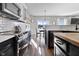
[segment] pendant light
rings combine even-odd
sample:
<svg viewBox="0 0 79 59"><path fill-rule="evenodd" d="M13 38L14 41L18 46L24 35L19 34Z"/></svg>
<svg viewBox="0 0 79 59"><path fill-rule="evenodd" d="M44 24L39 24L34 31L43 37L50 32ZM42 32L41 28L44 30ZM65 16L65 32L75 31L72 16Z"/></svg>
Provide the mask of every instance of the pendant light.
<svg viewBox="0 0 79 59"><path fill-rule="evenodd" d="M44 24L45 26L46 18L46 8L44 11L45 15L44 16L44 22L45 20Z"/></svg>

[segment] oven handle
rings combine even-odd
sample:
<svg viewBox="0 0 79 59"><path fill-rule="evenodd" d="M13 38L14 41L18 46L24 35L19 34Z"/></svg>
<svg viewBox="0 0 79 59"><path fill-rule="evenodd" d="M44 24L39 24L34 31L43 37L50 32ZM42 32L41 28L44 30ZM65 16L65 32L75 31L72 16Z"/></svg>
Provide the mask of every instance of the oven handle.
<svg viewBox="0 0 79 59"><path fill-rule="evenodd" d="M29 44L26 44L21 47L19 47L19 50L26 48Z"/></svg>
<svg viewBox="0 0 79 59"><path fill-rule="evenodd" d="M57 43L61 45L62 45L64 44L65 43L59 40L56 40Z"/></svg>

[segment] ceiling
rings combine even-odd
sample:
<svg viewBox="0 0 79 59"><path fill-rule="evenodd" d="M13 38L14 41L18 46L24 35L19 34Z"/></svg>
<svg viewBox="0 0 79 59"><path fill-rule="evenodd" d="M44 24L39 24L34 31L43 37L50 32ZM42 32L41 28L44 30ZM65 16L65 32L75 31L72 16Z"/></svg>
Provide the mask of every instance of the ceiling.
<svg viewBox="0 0 79 59"><path fill-rule="evenodd" d="M77 15L75 14L79 15L79 3L27 3L26 6L27 4L28 13L29 11L30 15L35 16L46 16L44 15L49 16L64 16L73 15ZM46 9L46 14L45 12Z"/></svg>

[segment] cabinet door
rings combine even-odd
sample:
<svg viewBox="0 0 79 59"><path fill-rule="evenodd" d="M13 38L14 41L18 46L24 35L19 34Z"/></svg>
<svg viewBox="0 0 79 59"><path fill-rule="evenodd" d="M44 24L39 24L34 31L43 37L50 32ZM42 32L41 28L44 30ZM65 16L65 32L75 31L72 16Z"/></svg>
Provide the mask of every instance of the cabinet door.
<svg viewBox="0 0 79 59"><path fill-rule="evenodd" d="M54 36L52 31L48 31L48 46L49 48L53 48L54 46Z"/></svg>
<svg viewBox="0 0 79 59"><path fill-rule="evenodd" d="M13 56L14 55L14 51L12 46L13 45L9 44L8 45L3 48L5 49L0 50L0 56Z"/></svg>
<svg viewBox="0 0 79 59"><path fill-rule="evenodd" d="M20 8L15 5L17 4L11 3L5 3L4 5L6 10L8 10L6 11L12 14L16 14L14 15L20 16Z"/></svg>
<svg viewBox="0 0 79 59"><path fill-rule="evenodd" d="M73 46L75 45L70 44L69 51L70 49L69 54L71 56L79 56L79 47Z"/></svg>
<svg viewBox="0 0 79 59"><path fill-rule="evenodd" d="M15 38L10 38L12 39L8 39L8 40L1 43L0 44L0 56L14 56L15 54L14 43L13 39Z"/></svg>

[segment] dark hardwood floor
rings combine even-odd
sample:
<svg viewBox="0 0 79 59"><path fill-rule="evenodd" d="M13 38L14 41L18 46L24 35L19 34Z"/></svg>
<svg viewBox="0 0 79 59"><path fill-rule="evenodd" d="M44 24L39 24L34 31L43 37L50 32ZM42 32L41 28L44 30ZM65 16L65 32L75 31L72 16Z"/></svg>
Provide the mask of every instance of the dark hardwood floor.
<svg viewBox="0 0 79 59"><path fill-rule="evenodd" d="M22 53L19 55L28 56L53 56L54 54L54 49L53 48L49 49L45 46L45 40L43 36L42 35L40 39L39 34L37 38L36 38L33 36L29 45L28 44L28 48L27 46L26 48L22 50L23 54Z"/></svg>

